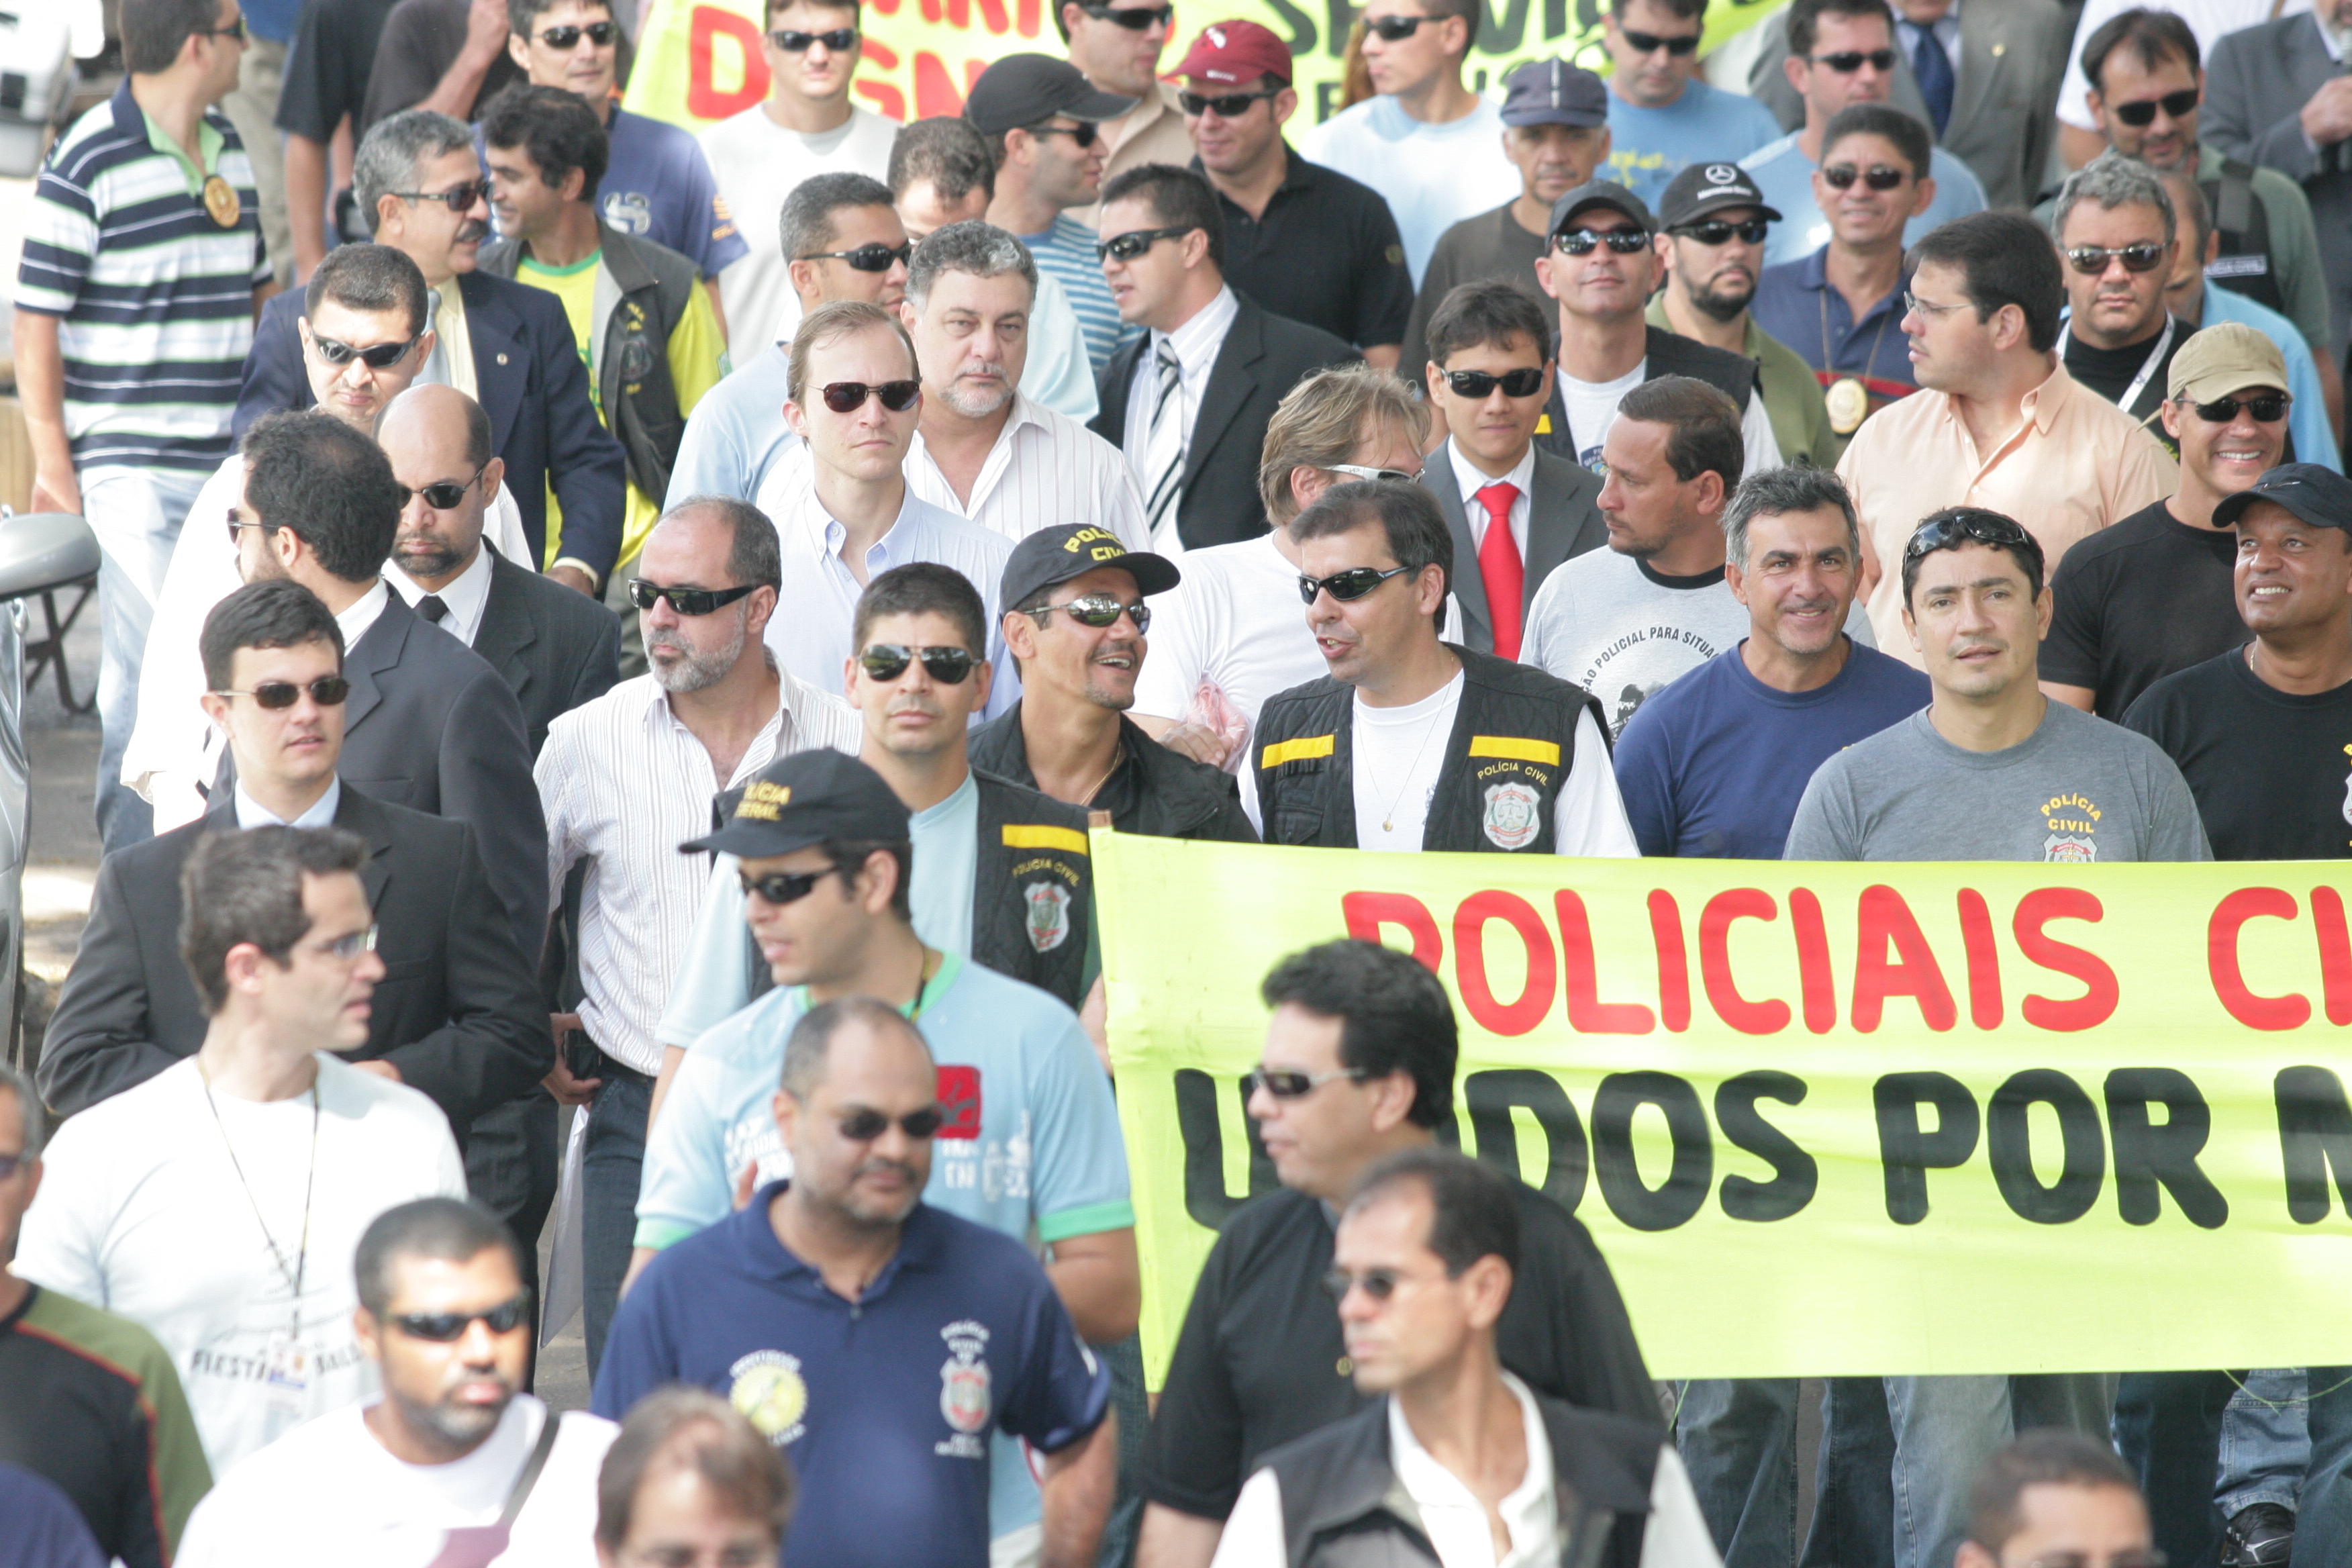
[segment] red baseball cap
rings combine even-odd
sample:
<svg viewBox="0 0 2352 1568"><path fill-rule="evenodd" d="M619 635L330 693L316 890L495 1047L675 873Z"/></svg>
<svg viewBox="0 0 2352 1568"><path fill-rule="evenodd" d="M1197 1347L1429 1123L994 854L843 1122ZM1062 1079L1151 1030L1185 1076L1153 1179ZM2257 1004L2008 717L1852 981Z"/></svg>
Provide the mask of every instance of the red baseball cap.
<svg viewBox="0 0 2352 1568"><path fill-rule="evenodd" d="M1271 75L1288 84L1294 78L1289 47L1265 26L1247 20L1231 20L1213 24L1202 29L1169 79L1197 78L1218 83L1255 86L1262 77Z"/></svg>

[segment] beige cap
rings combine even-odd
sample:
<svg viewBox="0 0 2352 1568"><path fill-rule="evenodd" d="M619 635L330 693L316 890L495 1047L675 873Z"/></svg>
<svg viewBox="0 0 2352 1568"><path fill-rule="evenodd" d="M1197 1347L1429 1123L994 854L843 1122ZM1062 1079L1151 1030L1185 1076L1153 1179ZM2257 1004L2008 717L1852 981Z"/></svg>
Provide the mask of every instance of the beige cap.
<svg viewBox="0 0 2352 1568"><path fill-rule="evenodd" d="M2193 333L2176 353L2168 370L2168 396L2200 403L2214 401L2247 388L2268 387L2287 391L2287 374L2282 353L2273 339L2253 326L2237 322L2221 322Z"/></svg>

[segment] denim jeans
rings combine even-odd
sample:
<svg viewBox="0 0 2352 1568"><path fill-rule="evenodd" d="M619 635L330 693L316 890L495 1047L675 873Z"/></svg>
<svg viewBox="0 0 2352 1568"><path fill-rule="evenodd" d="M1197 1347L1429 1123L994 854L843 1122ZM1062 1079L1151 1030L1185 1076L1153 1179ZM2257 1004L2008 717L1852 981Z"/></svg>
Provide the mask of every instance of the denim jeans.
<svg viewBox="0 0 2352 1568"><path fill-rule="evenodd" d="M2109 1441L2116 1389L2113 1376L2043 1374L1887 1378L1885 1386L1896 1444L1893 1468L1895 1568L1949 1568L1965 1536L1971 1486L1985 1460L2021 1430L2040 1426L2067 1426L2103 1442Z"/></svg>
<svg viewBox="0 0 2352 1568"><path fill-rule="evenodd" d="M2310 1458L2297 1509L2297 1543L2310 1545L2296 1553L2297 1561L2328 1564L2341 1560L2352 1541L2352 1366L2308 1368L2309 1389L2306 1408L2310 1439Z"/></svg>
<svg viewBox="0 0 2352 1568"><path fill-rule="evenodd" d="M599 1365L632 1252L635 1216L653 1084L650 1079L630 1077L609 1069L585 1112L589 1119L583 1150L583 1307L588 1364L592 1381Z"/></svg>
<svg viewBox="0 0 2352 1568"><path fill-rule="evenodd" d="M1675 1437L1703 1515L1727 1568L1785 1568L1795 1560L1796 1485L1796 1420L1800 1384L1796 1379L1695 1380L1681 1385Z"/></svg>
<svg viewBox="0 0 2352 1568"><path fill-rule="evenodd" d="M136 718L139 673L152 624L154 605L184 521L211 470L94 466L78 472L85 518L103 552L99 577L101 656L97 700L103 737L95 793L95 816L103 847L110 852L152 837L152 813L146 802L120 781L121 763Z"/></svg>
<svg viewBox="0 0 2352 1568"><path fill-rule="evenodd" d="M2114 1421L2116 1442L2147 1498L2155 1545L2176 1568L2211 1568L2217 1561L2224 1517L2216 1501L2219 1448L2225 1410L2237 1388L2237 1378L2228 1372L2126 1373L2120 1380Z"/></svg>
<svg viewBox="0 0 2352 1568"><path fill-rule="evenodd" d="M1894 1546L1892 1478L1895 1445L1884 1379L1873 1377L1844 1377L1827 1380L1823 1396L1823 1434L1818 1461L1815 1508L1799 1568L1892 1568Z"/></svg>
<svg viewBox="0 0 2352 1568"><path fill-rule="evenodd" d="M2267 1502L2295 1510L2311 1455L2306 1404L2309 1378L2303 1369L2249 1371L2223 1415L2219 1444L2217 1489L2221 1515L2227 1520L2254 1504Z"/></svg>

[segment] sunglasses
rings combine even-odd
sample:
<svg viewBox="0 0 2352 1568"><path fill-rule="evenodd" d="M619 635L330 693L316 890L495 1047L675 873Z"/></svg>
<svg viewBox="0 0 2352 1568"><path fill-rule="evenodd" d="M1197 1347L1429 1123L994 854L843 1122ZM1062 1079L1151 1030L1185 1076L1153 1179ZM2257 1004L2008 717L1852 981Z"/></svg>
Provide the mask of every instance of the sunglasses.
<svg viewBox="0 0 2352 1568"><path fill-rule="evenodd" d="M2168 118L2179 120L2198 107L2200 91L2193 88L2178 90L2157 99L2135 100L2108 105L2108 112L2123 124L2135 128L2144 128L2152 124L2159 109Z"/></svg>
<svg viewBox="0 0 2352 1568"><path fill-rule="evenodd" d="M1082 121L1073 126L1060 126L1046 124L1023 128L1034 136L1062 134L1070 136L1077 148L1084 149L1094 145L1099 133L1098 126L1089 121Z"/></svg>
<svg viewBox="0 0 2352 1568"><path fill-rule="evenodd" d="M418 1313L392 1315L387 1321L406 1337L425 1342L446 1343L458 1341L474 1322L481 1321L495 1334L504 1335L527 1323L531 1299L527 1289L504 1304L480 1312Z"/></svg>
<svg viewBox="0 0 2352 1568"><path fill-rule="evenodd" d="M755 878L739 871L740 886L747 896L755 894L770 906L783 907L806 897L819 882L843 869L837 866L802 873L775 873Z"/></svg>
<svg viewBox="0 0 2352 1568"><path fill-rule="evenodd" d="M822 401L835 414L849 415L860 409L870 396L877 398L887 412L902 413L913 406L920 395L920 383L914 378L873 384L857 382L841 382L825 384L821 391Z"/></svg>
<svg viewBox="0 0 2352 1568"><path fill-rule="evenodd" d="M1621 255L1634 255L1650 247L1651 237L1647 231L1638 228L1601 232L1581 229L1557 233L1552 237L1553 247L1570 256L1580 257L1591 254L1598 247L1605 245L1611 252Z"/></svg>
<svg viewBox="0 0 2352 1568"><path fill-rule="evenodd" d="M815 43L822 43L830 51L836 53L845 52L856 47L861 37L856 28L838 28L818 33L792 30L780 30L768 34L768 39L780 52L804 53Z"/></svg>
<svg viewBox="0 0 2352 1568"><path fill-rule="evenodd" d="M1507 397L1519 398L1536 395L1542 388L1543 374L1539 367L1519 367L1498 375L1480 371L1445 371L1442 373L1450 389L1456 395L1466 398L1480 400L1490 397L1498 387Z"/></svg>
<svg viewBox="0 0 2352 1568"><path fill-rule="evenodd" d="M2119 247L2077 247L2065 250L2066 258L2077 272L2088 276L2104 274L2110 260L2120 259L2128 272L2140 275L2151 271L2165 258L2168 247L2156 242L2140 242Z"/></svg>
<svg viewBox="0 0 2352 1568"><path fill-rule="evenodd" d="M1668 37L1621 27L1621 35L1631 48L1640 55L1652 54L1662 48L1675 57L1690 56L1696 52L1700 42L1700 34Z"/></svg>
<svg viewBox="0 0 2352 1568"><path fill-rule="evenodd" d="M1297 578L1302 602L1311 607L1319 594L1327 593L1336 601L1346 603L1360 599L1389 579L1411 572L1412 568L1402 566L1387 570L1367 567L1352 568L1318 580L1302 574Z"/></svg>
<svg viewBox="0 0 2352 1568"><path fill-rule="evenodd" d="M1871 191L1890 192L1902 184L1906 176L1904 171L1891 165L1873 165L1866 170L1859 170L1853 165L1841 163L1823 167L1820 172L1822 178L1833 190L1843 191L1850 189L1859 178Z"/></svg>
<svg viewBox="0 0 2352 1568"><path fill-rule="evenodd" d="M1199 116L1211 111L1223 119L1234 119L1247 113L1251 104L1277 96L1281 89L1255 92L1237 93L1211 97L1186 90L1178 93L1181 111L1190 116Z"/></svg>
<svg viewBox="0 0 2352 1568"><path fill-rule="evenodd" d="M662 585L636 577L626 584L630 601L639 611L650 611L659 600L667 599L673 612L680 616L696 617L709 615L719 608L740 600L754 591L759 584L749 584L722 589L700 589Z"/></svg>
<svg viewBox="0 0 2352 1568"><path fill-rule="evenodd" d="M1279 1100L1297 1100L1305 1097L1325 1083L1343 1079L1360 1080L1367 1075L1360 1069L1341 1069L1319 1074L1258 1068L1245 1075L1243 1081L1246 1096L1253 1096L1261 1089Z"/></svg>
<svg viewBox="0 0 2352 1568"><path fill-rule="evenodd" d="M1350 475L1364 480L1385 480L1409 482L1418 482L1423 476L1417 472L1408 472L1398 468L1379 468L1352 464L1328 464L1328 471Z"/></svg>
<svg viewBox="0 0 2352 1568"><path fill-rule="evenodd" d="M356 347L320 335L313 331L312 341L320 358L330 364L340 367L357 358L373 370L386 369L398 363L414 348L418 339Z"/></svg>
<svg viewBox="0 0 2352 1568"><path fill-rule="evenodd" d="M959 647L939 646L919 647L892 644L872 644L860 655L858 662L868 677L882 683L898 680L918 658L931 679L948 685L961 685L970 675L978 661L971 651Z"/></svg>
<svg viewBox="0 0 2352 1568"><path fill-rule="evenodd" d="M1979 510L1969 510L1919 527L1906 545L1904 557L1908 562L1958 544L1964 540L2011 549L2024 549L2033 545L2032 538L2021 525L2005 516Z"/></svg>
<svg viewBox="0 0 2352 1568"><path fill-rule="evenodd" d="M2242 410L2247 413L2258 423L2276 423L2286 416L2291 399L2284 394L2265 393L2248 398L2229 397L2193 405L2200 417L2209 423L2223 426L2233 421Z"/></svg>
<svg viewBox="0 0 2352 1568"><path fill-rule="evenodd" d="M247 42L249 37L247 18L241 15L226 27L205 27L190 29L194 36L234 38L241 43Z"/></svg>
<svg viewBox="0 0 2352 1568"><path fill-rule="evenodd" d="M1404 1280L1398 1271L1384 1268L1374 1268L1357 1274L1334 1267L1323 1276L1322 1284L1325 1290L1336 1301L1344 1300L1351 1289L1360 1287L1367 1295L1376 1301L1385 1301L1391 1299Z"/></svg>
<svg viewBox="0 0 2352 1568"><path fill-rule="evenodd" d="M1139 635L1148 633L1151 616L1150 608L1141 601L1128 605L1107 593L1082 596L1064 604L1042 605L1029 612L1042 627L1055 611L1065 613L1080 624L1099 629L1113 626L1122 614L1131 617Z"/></svg>
<svg viewBox="0 0 2352 1568"><path fill-rule="evenodd" d="M377 947L379 928L373 923L365 929L318 944L320 952L346 963L355 960L363 952L373 952Z"/></svg>
<svg viewBox="0 0 2352 1568"><path fill-rule="evenodd" d="M612 43L618 29L612 21L601 21L583 25L571 25L550 27L540 32L537 36L541 42L558 51L569 51L575 47L583 35L594 45L601 47Z"/></svg>
<svg viewBox="0 0 2352 1568"><path fill-rule="evenodd" d="M1899 57L1895 49L1886 47L1869 51L1852 50L1811 57L1811 63L1822 66L1840 74L1851 74L1859 70L1865 62L1882 73L1895 70Z"/></svg>
<svg viewBox="0 0 2352 1568"><path fill-rule="evenodd" d="M825 253L813 253L799 259L842 258L852 269L868 273L885 273L894 265L907 263L911 254L912 243L904 243L893 248L877 240L848 250Z"/></svg>
<svg viewBox="0 0 2352 1568"><path fill-rule="evenodd" d="M838 1117L835 1121L842 1136L850 1142L870 1142L880 1138L892 1123L894 1119L877 1110L862 1108ZM895 1121L909 1140L920 1142L933 1138L944 1122L943 1112L933 1107L898 1117Z"/></svg>
<svg viewBox="0 0 2352 1568"><path fill-rule="evenodd" d="M1080 8L1088 16L1136 31L1145 31L1155 26L1172 26L1173 5L1118 8L1104 5L1081 5Z"/></svg>
<svg viewBox="0 0 2352 1568"><path fill-rule="evenodd" d="M336 706L345 701L350 689L350 681L340 676L317 678L304 686L287 681L263 681L249 690L220 689L209 693L227 698L248 696L263 710L278 710L292 708L305 689L320 706Z"/></svg>
<svg viewBox="0 0 2352 1568"><path fill-rule="evenodd" d="M1098 261L1114 258L1123 262L1130 261L1140 256L1160 239L1180 237L1192 231L1192 226L1179 226L1145 230L1129 231L1093 245Z"/></svg>
<svg viewBox="0 0 2352 1568"><path fill-rule="evenodd" d="M478 204L487 199L492 188L492 182L487 177L440 192L396 192L389 193L401 199L418 202L436 202L446 204L452 213L462 215L467 213Z"/></svg>
<svg viewBox="0 0 2352 1568"><path fill-rule="evenodd" d="M1668 232L1709 247L1718 247L1727 244L1735 237L1749 245L1761 245L1767 240L1769 230L1769 221L1759 216L1735 223L1720 219L1710 219L1677 226Z"/></svg>
<svg viewBox="0 0 2352 1568"><path fill-rule="evenodd" d="M411 498L422 496L428 506L437 510L451 510L458 506L466 494L481 478L488 468L486 464L466 481L442 480L416 488L402 487L404 510Z"/></svg>
<svg viewBox="0 0 2352 1568"><path fill-rule="evenodd" d="M1425 22L1438 19L1421 16L1386 16L1366 19L1367 30L1385 42L1397 42L1410 37Z"/></svg>

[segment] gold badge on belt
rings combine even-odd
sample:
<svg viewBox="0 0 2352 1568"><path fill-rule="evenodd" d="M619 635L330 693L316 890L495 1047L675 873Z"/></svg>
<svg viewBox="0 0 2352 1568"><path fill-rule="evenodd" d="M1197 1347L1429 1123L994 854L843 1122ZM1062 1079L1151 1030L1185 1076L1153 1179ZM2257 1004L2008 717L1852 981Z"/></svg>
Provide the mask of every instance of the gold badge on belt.
<svg viewBox="0 0 2352 1568"><path fill-rule="evenodd" d="M217 226L226 228L234 228L240 219L242 209L239 196L233 187L219 174L206 177L202 189L202 199L208 214Z"/></svg>
<svg viewBox="0 0 2352 1568"><path fill-rule="evenodd" d="M1859 426L1869 414L1869 396L1861 378L1848 376L1833 382L1825 392L1825 404L1833 432L1841 437L1851 436Z"/></svg>

